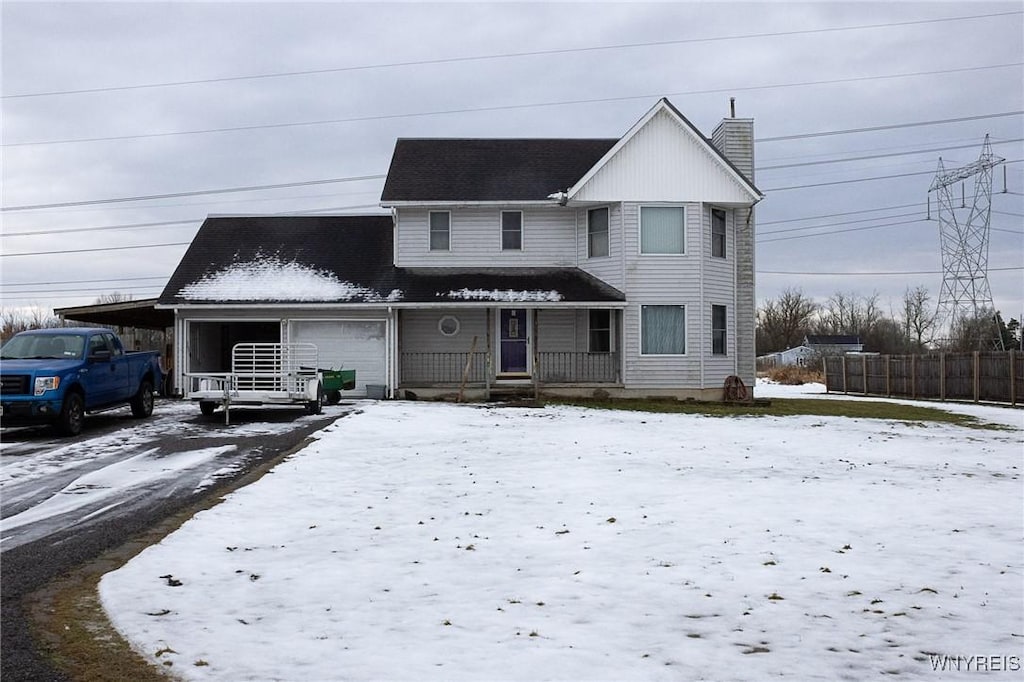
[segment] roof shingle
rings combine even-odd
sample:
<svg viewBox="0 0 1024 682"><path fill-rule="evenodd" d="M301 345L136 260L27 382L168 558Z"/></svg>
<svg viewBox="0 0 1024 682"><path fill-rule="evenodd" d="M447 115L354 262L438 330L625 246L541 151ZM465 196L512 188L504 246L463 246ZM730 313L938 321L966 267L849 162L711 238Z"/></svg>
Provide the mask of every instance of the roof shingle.
<svg viewBox="0 0 1024 682"><path fill-rule="evenodd" d="M618 139L399 139L396 144L381 199L382 203L409 201L527 201L544 200L553 193L567 189L586 174L616 143Z"/></svg>

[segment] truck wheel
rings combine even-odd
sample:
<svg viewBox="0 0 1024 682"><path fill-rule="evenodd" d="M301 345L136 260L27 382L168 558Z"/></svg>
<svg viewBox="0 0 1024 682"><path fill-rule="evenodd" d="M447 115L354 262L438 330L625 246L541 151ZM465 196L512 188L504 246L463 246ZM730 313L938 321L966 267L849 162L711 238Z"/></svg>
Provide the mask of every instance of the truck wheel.
<svg viewBox="0 0 1024 682"><path fill-rule="evenodd" d="M154 407L153 385L149 379L144 379L141 383L137 394L131 398L130 404L133 416L137 418L144 418L151 415Z"/></svg>
<svg viewBox="0 0 1024 682"><path fill-rule="evenodd" d="M72 391L67 394L64 399L61 411L55 426L59 433L66 436L76 436L81 433L84 423L84 399L82 395L76 391Z"/></svg>
<svg viewBox="0 0 1024 682"><path fill-rule="evenodd" d="M324 400L324 392L321 384L318 384L317 391L317 396L316 400L306 403L305 408L307 414L312 415L316 415L321 414Z"/></svg>
<svg viewBox="0 0 1024 682"><path fill-rule="evenodd" d="M207 416L212 416L215 411L217 406L216 402L212 401L200 401L199 405L202 415Z"/></svg>

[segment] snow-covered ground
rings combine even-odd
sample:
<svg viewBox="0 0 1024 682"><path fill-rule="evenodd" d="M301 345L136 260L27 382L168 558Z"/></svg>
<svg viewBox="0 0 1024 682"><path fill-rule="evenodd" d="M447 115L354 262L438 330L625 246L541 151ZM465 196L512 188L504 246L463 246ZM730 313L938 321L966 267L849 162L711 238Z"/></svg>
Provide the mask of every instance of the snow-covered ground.
<svg viewBox="0 0 1024 682"><path fill-rule="evenodd" d="M99 592L113 622L140 652L184 678L198 680L518 680L861 679L889 674L933 680L940 656L990 656L1006 667L1020 664L1024 640L1022 432L986 431L953 426L819 417L710 417L561 408L529 409L381 402L324 429L315 443L102 579ZM1024 428L1024 413L981 407Z"/></svg>

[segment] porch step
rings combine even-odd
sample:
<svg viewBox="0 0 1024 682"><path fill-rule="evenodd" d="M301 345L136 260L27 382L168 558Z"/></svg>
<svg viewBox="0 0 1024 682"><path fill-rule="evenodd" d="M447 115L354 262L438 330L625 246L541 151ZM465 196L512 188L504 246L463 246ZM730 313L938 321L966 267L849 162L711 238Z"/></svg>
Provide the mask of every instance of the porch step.
<svg viewBox="0 0 1024 682"><path fill-rule="evenodd" d="M534 397L534 386L492 386L490 392L490 399L493 401L511 401L532 400Z"/></svg>

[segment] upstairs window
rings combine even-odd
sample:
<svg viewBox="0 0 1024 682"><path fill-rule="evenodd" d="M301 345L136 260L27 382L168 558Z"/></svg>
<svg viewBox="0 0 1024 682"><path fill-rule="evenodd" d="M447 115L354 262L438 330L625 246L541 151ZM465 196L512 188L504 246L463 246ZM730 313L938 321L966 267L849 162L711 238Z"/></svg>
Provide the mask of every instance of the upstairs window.
<svg viewBox="0 0 1024 682"><path fill-rule="evenodd" d="M711 209L711 241L712 257L722 258L726 258L726 212L721 209Z"/></svg>
<svg viewBox="0 0 1024 682"><path fill-rule="evenodd" d="M712 319L712 355L727 355L727 310L726 306L720 305L711 305Z"/></svg>
<svg viewBox="0 0 1024 682"><path fill-rule="evenodd" d="M588 350L592 353L606 353L611 351L611 311L606 309L591 309L589 312L589 345Z"/></svg>
<svg viewBox="0 0 1024 682"><path fill-rule="evenodd" d="M683 207L644 206L640 208L641 254L685 254L685 215Z"/></svg>
<svg viewBox="0 0 1024 682"><path fill-rule="evenodd" d="M450 213L446 211L431 211L429 214L429 247L431 251L450 251Z"/></svg>
<svg viewBox="0 0 1024 682"><path fill-rule="evenodd" d="M609 221L609 211L607 207L588 210L588 258L609 256L609 241L608 237Z"/></svg>
<svg viewBox="0 0 1024 682"><path fill-rule="evenodd" d="M501 211L501 242L503 251L510 250L522 250L522 239L523 213L520 211Z"/></svg>
<svg viewBox="0 0 1024 682"><path fill-rule="evenodd" d="M686 351L686 321L685 306L679 305L642 305L641 310L641 355L684 355Z"/></svg>

